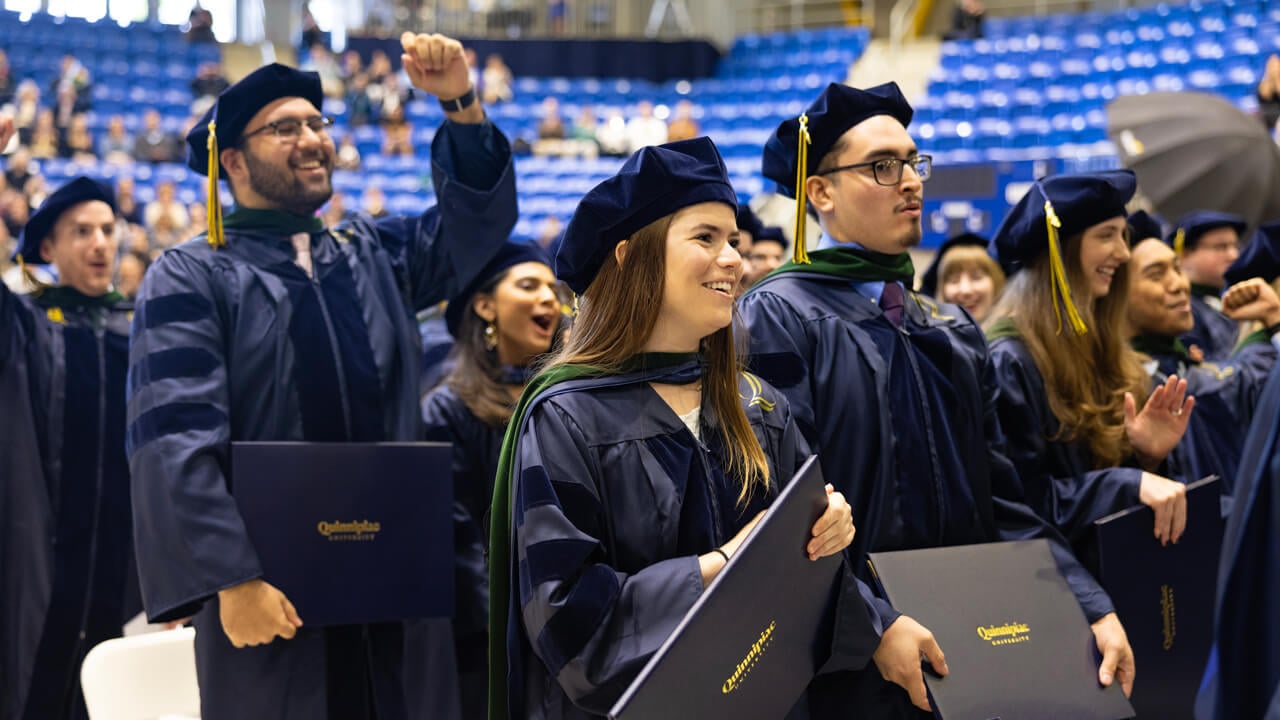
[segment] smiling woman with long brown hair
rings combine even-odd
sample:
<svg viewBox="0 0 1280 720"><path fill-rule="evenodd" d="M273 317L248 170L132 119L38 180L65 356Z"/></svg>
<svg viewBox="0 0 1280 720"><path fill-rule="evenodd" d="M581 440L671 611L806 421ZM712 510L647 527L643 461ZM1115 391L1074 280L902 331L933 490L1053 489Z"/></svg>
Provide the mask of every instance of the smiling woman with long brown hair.
<svg viewBox="0 0 1280 720"><path fill-rule="evenodd" d="M808 455L785 400L766 384L742 371L734 344L735 290L743 269L736 248L736 198L715 145L705 138L643 149L630 158L619 173L589 192L575 213L556 258L556 272L581 298L572 336L525 392L506 438L494 496L491 549L491 718L592 718L604 715L721 569L779 490ZM846 571L848 598L834 624L832 664L866 662L878 641L855 585ZM814 526L807 550L812 559L841 552L854 537L850 508L840 493L830 493L828 509Z"/></svg>
<svg viewBox="0 0 1280 720"><path fill-rule="evenodd" d="M1194 399L1184 398L1186 383L1174 377L1147 396L1147 378L1127 339L1125 314L1130 248L1124 207L1136 190L1136 178L1130 170L1048 177L1035 185L1004 220L994 240L1000 262L1010 270L1010 278L988 321L987 332L1001 393L999 411L1009 450L1032 507L1079 546L1093 520L1141 502L1152 507L1156 515L1155 536L1165 542L1176 541L1186 526L1184 485L1156 474L1184 432Z"/></svg>

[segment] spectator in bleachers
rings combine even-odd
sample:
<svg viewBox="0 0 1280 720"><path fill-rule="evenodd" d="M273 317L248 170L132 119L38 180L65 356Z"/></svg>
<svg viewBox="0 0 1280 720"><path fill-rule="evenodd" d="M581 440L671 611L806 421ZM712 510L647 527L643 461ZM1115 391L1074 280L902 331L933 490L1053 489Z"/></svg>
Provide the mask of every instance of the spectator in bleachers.
<svg viewBox="0 0 1280 720"><path fill-rule="evenodd" d="M539 140L564 140L567 134L565 125L560 113L558 100L553 97L546 97L542 104L542 116L537 126L537 136Z"/></svg>
<svg viewBox="0 0 1280 720"><path fill-rule="evenodd" d="M7 233L12 237L18 237L27 223L31 209L27 196L23 192L15 190L8 195L8 200L0 210Z"/></svg>
<svg viewBox="0 0 1280 720"><path fill-rule="evenodd" d="M128 165L134 162L133 154L135 143L135 138L127 132L122 115L114 115L109 119L107 133L102 139L98 148L99 155L104 162L119 165Z"/></svg>
<svg viewBox="0 0 1280 720"><path fill-rule="evenodd" d="M473 48L466 48L465 55L468 67L468 73L472 87L479 89L482 85L477 55Z"/></svg>
<svg viewBox="0 0 1280 720"><path fill-rule="evenodd" d="M407 156L412 156L414 152L412 141L412 126L407 122L401 122L384 125L384 140L382 148L382 154L390 157ZM398 113L402 113L401 109Z"/></svg>
<svg viewBox="0 0 1280 720"><path fill-rule="evenodd" d="M637 116L632 118L627 124L626 131L628 146L628 152L634 152L644 147L660 145L668 141L668 129L666 123L654 116L652 103L648 101L641 101L637 106Z"/></svg>
<svg viewBox="0 0 1280 720"><path fill-rule="evenodd" d="M341 55L341 77L348 85L355 76L364 73L364 68L363 61L359 53L354 50L348 50Z"/></svg>
<svg viewBox="0 0 1280 720"><path fill-rule="evenodd" d="M313 71L319 73L325 97L341 99L345 90L339 66L328 48L323 43L315 43L310 48L309 56L306 62L302 64L302 69Z"/></svg>
<svg viewBox="0 0 1280 720"><path fill-rule="evenodd" d="M115 290L129 300L135 300L143 277L152 260L146 251L128 250L121 257L118 263Z"/></svg>
<svg viewBox="0 0 1280 720"><path fill-rule="evenodd" d="M207 232L208 228L207 221L207 208L205 202L192 202L187 206L188 214L190 221L184 234L184 238L191 238Z"/></svg>
<svg viewBox="0 0 1280 720"><path fill-rule="evenodd" d="M215 61L203 63L198 67L196 76L191 82L192 94L194 98L190 112L195 115L203 114L213 103L219 94L225 90L230 84L223 72L221 64Z"/></svg>
<svg viewBox="0 0 1280 720"><path fill-rule="evenodd" d="M365 192L363 198L363 212L376 219L388 216L389 214L385 204L385 195L381 188L374 186L370 186Z"/></svg>
<svg viewBox="0 0 1280 720"><path fill-rule="evenodd" d="M184 234L176 225L172 216L168 214L160 214L152 225L147 226L147 230L149 241L154 253L157 253L174 246L185 239Z"/></svg>
<svg viewBox="0 0 1280 720"><path fill-rule="evenodd" d="M668 124L667 141L670 142L691 139L702 135L700 126L693 116L693 104L687 100L681 100L676 104L673 120Z"/></svg>
<svg viewBox="0 0 1280 720"><path fill-rule="evenodd" d="M96 144L93 137L88 129L87 119L84 114L78 113L72 117L71 123L63 135L59 153L60 157L78 162L93 162L97 160Z"/></svg>
<svg viewBox="0 0 1280 720"><path fill-rule="evenodd" d="M23 190L28 202L30 208L34 209L40 206L48 196L50 191L45 177L36 173L26 183Z"/></svg>
<svg viewBox="0 0 1280 720"><path fill-rule="evenodd" d="M9 157L4 174L5 181L9 189L21 193L33 175L30 169L31 154L28 149L21 147Z"/></svg>
<svg viewBox="0 0 1280 720"><path fill-rule="evenodd" d="M619 109L610 109L607 114L606 119L600 125L596 133L596 138L601 154L610 157L627 157L630 153L630 146L627 131L627 124Z"/></svg>
<svg viewBox="0 0 1280 720"><path fill-rule="evenodd" d="M561 235L563 230L563 226L559 218L553 215L548 215L540 224L536 241L538 245L549 252L553 250L552 245Z"/></svg>
<svg viewBox="0 0 1280 720"><path fill-rule="evenodd" d="M185 37L190 43L216 43L217 40L213 30L213 17L211 12L196 1L189 15Z"/></svg>
<svg viewBox="0 0 1280 720"><path fill-rule="evenodd" d="M346 215L345 200L345 195L341 192L335 191L321 213L321 216L325 224L332 227L338 226Z"/></svg>
<svg viewBox="0 0 1280 720"><path fill-rule="evenodd" d="M14 99L16 91L16 86L12 77L11 68L6 53L0 49L0 106L12 103Z"/></svg>
<svg viewBox="0 0 1280 720"><path fill-rule="evenodd" d="M310 51L317 46L327 50L327 46L324 43L324 32L319 26L309 7L304 5L302 17L302 27L300 49L300 55Z"/></svg>
<svg viewBox="0 0 1280 720"><path fill-rule="evenodd" d="M358 170L361 165L361 156L352 136L349 134L343 137L338 147L335 159L335 167L339 169L348 170Z"/></svg>
<svg viewBox="0 0 1280 720"><path fill-rule="evenodd" d="M19 83L14 104L14 120L20 143L25 145L30 143L31 136L37 116L41 108L39 86L33 80L27 79Z"/></svg>
<svg viewBox="0 0 1280 720"><path fill-rule="evenodd" d="M156 186L156 199L145 206L144 213L144 224L153 233L168 231L178 234L184 233L190 223L190 216L184 204L177 200L175 183L171 180L162 180Z"/></svg>
<svg viewBox="0 0 1280 720"><path fill-rule="evenodd" d="M352 77L347 84L347 90L345 101L347 108L347 124L351 127L359 127L377 122L378 112L368 91L369 83L367 75L360 71Z"/></svg>
<svg viewBox="0 0 1280 720"><path fill-rule="evenodd" d="M1278 121L1280 121L1280 55L1272 54L1267 60L1262 78L1256 87L1256 95L1259 106L1258 113L1269 132L1274 132Z"/></svg>
<svg viewBox="0 0 1280 720"><path fill-rule="evenodd" d="M161 127L161 117L158 111L154 109L149 109L144 113L143 122L143 131L136 137L134 152L135 159L141 162L161 163L174 162L180 160L180 149L176 138Z"/></svg>
<svg viewBox="0 0 1280 720"><path fill-rule="evenodd" d="M129 223L141 225L143 221L142 210L137 201L135 193L136 189L135 181L132 177L122 176L116 180L117 216Z"/></svg>
<svg viewBox="0 0 1280 720"><path fill-rule="evenodd" d="M594 109L589 105L585 105L581 109L575 121L571 131L571 135L575 140L597 142L597 118Z"/></svg>
<svg viewBox="0 0 1280 720"><path fill-rule="evenodd" d="M69 126L73 114L87 112L91 105L91 78L88 69L72 55L68 54L63 57L60 74L54 80L53 89L56 105L56 122L59 129Z"/></svg>
<svg viewBox="0 0 1280 720"><path fill-rule="evenodd" d="M513 96L513 76L510 69L499 54L494 53L487 57L485 67L482 74L482 93L484 104L495 104L512 100Z"/></svg>
<svg viewBox="0 0 1280 720"><path fill-rule="evenodd" d="M951 32L945 35L946 39L954 40L971 39L977 39L983 37L983 24L985 16L985 8L980 0L960 0L956 5L953 16L953 28Z"/></svg>
<svg viewBox="0 0 1280 720"><path fill-rule="evenodd" d="M387 73L377 86L370 84L368 91L375 105L375 110L380 117L384 117L389 113L399 112L403 115L404 109L412 96L412 91L401 86L399 75L395 73Z"/></svg>
<svg viewBox="0 0 1280 720"><path fill-rule="evenodd" d="M386 52L380 49L374 49L371 54L368 71L371 86L376 85L380 85L385 81L387 77L393 75L394 73L389 57Z"/></svg>
<svg viewBox="0 0 1280 720"><path fill-rule="evenodd" d="M61 145L60 133L55 125L53 109L44 108L38 113L28 146L32 157L41 160L53 159L59 157Z"/></svg>

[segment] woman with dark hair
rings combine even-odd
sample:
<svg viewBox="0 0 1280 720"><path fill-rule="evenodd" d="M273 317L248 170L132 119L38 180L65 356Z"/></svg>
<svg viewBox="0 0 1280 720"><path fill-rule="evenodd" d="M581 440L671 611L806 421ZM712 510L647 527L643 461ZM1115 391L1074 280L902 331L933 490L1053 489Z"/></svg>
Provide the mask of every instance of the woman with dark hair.
<svg viewBox="0 0 1280 720"><path fill-rule="evenodd" d="M596 718L604 715L689 610L808 454L784 397L741 369L732 328L741 261L735 248L737 199L715 145L702 138L638 150L617 174L589 192L573 216L556 257L557 275L581 297L573 333L526 390L507 434L496 479L491 530L491 716L497 718ZM879 640L848 567L835 589L837 614L823 671L865 666ZM829 503L806 546L810 560L843 552L855 535L848 503L829 488ZM802 697L801 718L815 700Z"/></svg>
<svg viewBox="0 0 1280 720"><path fill-rule="evenodd" d="M422 406L427 440L453 443L455 547L456 564L454 629L462 716L468 720L485 718L487 683L488 578L485 562L487 543L484 520L489 507L503 434L516 401L525 387L534 359L550 350L560 329L561 305L549 256L535 244L509 242L478 275L478 281L450 301L445 313L447 328L456 341L449 360L452 368L442 384L425 397Z"/></svg>
<svg viewBox="0 0 1280 720"><path fill-rule="evenodd" d="M1156 516L1155 536L1163 542L1176 542L1186 525L1185 485L1156 474L1184 433L1195 399L1185 396L1186 382L1174 376L1148 394L1149 380L1128 340L1125 316L1130 248L1124 207L1136 190L1136 178L1130 170L1055 176L1039 181L1007 216L994 240L1000 262L1011 275L986 327L1001 393L998 406L1010 456L1023 480L1029 504L1081 549L1093 520L1139 503L1152 507Z"/></svg>

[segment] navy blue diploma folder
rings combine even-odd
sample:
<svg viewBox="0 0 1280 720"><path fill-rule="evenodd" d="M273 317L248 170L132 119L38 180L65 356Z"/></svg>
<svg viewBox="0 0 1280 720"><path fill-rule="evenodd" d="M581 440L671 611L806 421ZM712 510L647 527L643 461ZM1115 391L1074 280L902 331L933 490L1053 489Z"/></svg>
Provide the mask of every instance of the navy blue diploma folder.
<svg viewBox="0 0 1280 720"><path fill-rule="evenodd" d="M453 612L454 551L453 546L451 445L447 443L348 443L238 442L232 444L232 492L263 570L263 578L286 594L307 626L357 624L428 617L450 617Z"/></svg>
<svg viewBox="0 0 1280 720"><path fill-rule="evenodd" d="M784 717L806 688L829 649L830 639L819 632L828 616L832 587L843 562L841 554L810 561L805 550L812 527L827 507L826 491L816 456L810 457L730 560L612 708L608 717L617 720L708 718L778 720Z"/></svg>
<svg viewBox="0 0 1280 720"><path fill-rule="evenodd" d="M1224 525L1220 510L1220 485L1215 475L1187 485L1187 528L1177 544L1162 546L1154 537L1154 512L1146 506L1137 506L1095 521L1100 561L1099 581L1112 599L1134 652L1138 675L1131 701L1140 719L1191 720L1196 696L1212 644L1216 582Z"/></svg>
<svg viewBox="0 0 1280 720"><path fill-rule="evenodd" d="M945 720L1118 720L1134 716L1118 682L1103 690L1097 681L1099 658L1090 626L1065 580L1060 575L1046 539L868 554L876 578L894 607L929 628L945 654L950 674L942 679L926 671L925 678L937 715Z"/></svg>

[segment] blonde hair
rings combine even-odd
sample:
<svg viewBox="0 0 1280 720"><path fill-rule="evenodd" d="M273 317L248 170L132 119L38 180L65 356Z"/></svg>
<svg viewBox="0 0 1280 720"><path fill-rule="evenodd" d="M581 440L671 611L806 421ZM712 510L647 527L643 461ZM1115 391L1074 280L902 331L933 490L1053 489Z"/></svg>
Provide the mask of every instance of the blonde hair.
<svg viewBox="0 0 1280 720"><path fill-rule="evenodd" d="M1064 239L1062 254L1071 291L1089 331L1079 335L1068 326L1060 331L1055 311L1048 253L1043 254L1010 279L985 325L989 328L999 319L1010 317L1041 374L1050 409L1061 425L1053 440L1084 443L1091 453L1094 469L1118 466L1133 453L1124 426L1124 393L1132 393L1140 406L1145 401L1148 380L1137 354L1129 345L1126 329L1126 301L1129 281L1127 272L1116 272L1109 293L1091 304L1078 302L1088 296L1088 285L1079 259L1083 232ZM1066 314L1059 298L1059 313Z"/></svg>
<svg viewBox="0 0 1280 720"><path fill-rule="evenodd" d="M668 215L639 230L628 239L629 246L622 265L611 252L599 273L579 299L579 312L566 345L549 359L544 369L569 364L589 365L610 374L619 372L624 361L642 351L656 324L661 311L667 237L673 216ZM767 460L742 407L739 392L739 379L743 370L731 323L701 341L701 352L706 364L703 376L703 399L711 408L702 416L717 418L725 450L726 474L742 482L738 502L745 502L756 488L766 486L769 474Z"/></svg>
<svg viewBox="0 0 1280 720"><path fill-rule="evenodd" d="M978 270L991 278L993 286L993 298L998 299L1006 283L1006 277L999 265L983 248L972 245L961 245L949 249L942 257L939 267L937 293L942 294L942 286L954 275L967 270Z"/></svg>

